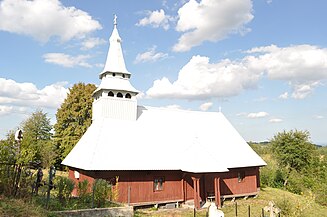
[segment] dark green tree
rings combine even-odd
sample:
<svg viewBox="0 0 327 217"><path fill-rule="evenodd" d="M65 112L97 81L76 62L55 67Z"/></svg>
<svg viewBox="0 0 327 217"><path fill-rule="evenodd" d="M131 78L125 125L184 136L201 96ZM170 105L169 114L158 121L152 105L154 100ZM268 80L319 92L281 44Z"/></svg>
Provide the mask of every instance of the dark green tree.
<svg viewBox="0 0 327 217"><path fill-rule="evenodd" d="M21 143L20 152L20 156L17 162L24 164L28 164L32 162L38 162L42 164L42 166L46 167L50 165L53 158L48 156L54 153L54 148L53 144L51 140L52 136L51 129L52 131L52 125L50 124L50 120L45 113L41 110L37 110L36 112L32 113L30 117L23 121L21 125L21 129L23 130L23 138Z"/></svg>
<svg viewBox="0 0 327 217"><path fill-rule="evenodd" d="M91 84L77 83L70 89L66 99L58 110L56 115L57 121L54 126L55 134L54 140L58 149L58 158L56 164L58 168L61 162L68 154L86 131L91 124L92 116L92 103L93 101L92 94L96 88L95 85Z"/></svg>

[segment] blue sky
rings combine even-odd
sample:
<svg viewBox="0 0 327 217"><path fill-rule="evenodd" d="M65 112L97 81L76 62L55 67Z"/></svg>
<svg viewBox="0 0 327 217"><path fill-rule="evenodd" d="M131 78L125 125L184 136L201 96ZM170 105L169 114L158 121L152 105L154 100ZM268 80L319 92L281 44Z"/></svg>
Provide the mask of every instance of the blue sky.
<svg viewBox="0 0 327 217"><path fill-rule="evenodd" d="M170 107L189 110L218 111L219 107L234 126L247 141L258 141L269 140L278 132L291 129L308 130L314 143L327 144L327 86L327 41L326 14L327 2L322 0L311 1L307 0L233 0L129 1L125 0L117 1L99 0L95 1L49 0L1 0L0 5L0 138L4 138L8 130L14 129L35 110L40 108L46 111L54 124L56 111L64 99L69 87L78 82L100 84L98 76L105 62L108 48L108 40L113 28L113 13L118 15L118 29L123 42L123 48L126 66L132 74L131 82L140 92L137 104L163 107Z"/></svg>

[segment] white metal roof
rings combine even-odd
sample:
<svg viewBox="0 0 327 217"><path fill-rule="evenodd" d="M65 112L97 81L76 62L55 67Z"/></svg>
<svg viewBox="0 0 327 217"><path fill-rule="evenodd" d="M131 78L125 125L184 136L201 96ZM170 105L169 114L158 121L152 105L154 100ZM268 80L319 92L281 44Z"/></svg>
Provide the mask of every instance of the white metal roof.
<svg viewBox="0 0 327 217"><path fill-rule="evenodd" d="M68 166L85 170L179 170L196 173L207 172L221 172L228 171L228 168L262 166L266 164L250 147L229 122L221 112L203 112L165 109L159 108L138 106L138 119L134 121L119 120L106 118L94 121L87 131L62 163Z"/></svg>
<svg viewBox="0 0 327 217"><path fill-rule="evenodd" d="M118 90L122 90L131 92L138 93L139 91L135 89L127 78L108 77L103 77L99 86L94 92L94 93L97 92L102 89Z"/></svg>
<svg viewBox="0 0 327 217"><path fill-rule="evenodd" d="M122 42L115 24L114 28L109 40L110 42L110 47L108 51L107 58L104 68L100 75L106 72L119 72L127 74L131 74L127 71L126 67L121 46L121 40Z"/></svg>

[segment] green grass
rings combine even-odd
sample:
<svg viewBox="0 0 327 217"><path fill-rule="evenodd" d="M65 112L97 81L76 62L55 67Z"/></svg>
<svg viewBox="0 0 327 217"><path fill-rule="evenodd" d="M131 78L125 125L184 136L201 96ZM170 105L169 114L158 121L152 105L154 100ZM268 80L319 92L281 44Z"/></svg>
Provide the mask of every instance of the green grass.
<svg viewBox="0 0 327 217"><path fill-rule="evenodd" d="M224 205L222 209L225 214L225 217L235 217L235 202L237 202L238 208L238 217L248 217L248 207L250 204L251 212L251 216L256 217L261 216L261 210L263 207L268 205L269 201L273 201L278 207L282 209L282 216L297 217L303 216L308 217L320 217L327 216L327 207L315 203L313 197L309 192L302 195L297 195L283 190L272 188L263 188L257 198L250 198L246 199L240 198L233 202L229 200L224 202ZM13 199L5 198L0 196L0 216L17 217L23 217L27 216L34 217L38 217L51 216L51 214L40 205L19 199ZM135 212L135 217L151 216L154 217L193 217L193 210L185 208L173 209L153 209L140 209ZM206 209L196 211L197 217L206 217ZM269 213L265 213L267 217Z"/></svg>
<svg viewBox="0 0 327 217"><path fill-rule="evenodd" d="M239 198L234 202L230 200L224 202L222 210L226 217L235 217L235 203L237 203L237 213L239 217L248 217L248 207L250 207L251 216L256 217L261 216L262 212L262 208L268 205L270 201L274 202L278 207L282 209L282 216L297 217L303 216L308 217L320 217L327 216L327 207L322 206L314 202L314 198L311 194L301 195L297 195L283 190L272 188L266 188L262 189L258 197L256 198L249 198L245 200L244 198ZM135 217L151 216L156 217L164 217L168 216L175 217L193 217L193 209L188 209L182 208L180 209L158 209L157 211L152 209L140 209L135 212ZM206 208L201 210L197 211L197 217L206 217ZM267 212L264 216L269 216Z"/></svg>
<svg viewBox="0 0 327 217"><path fill-rule="evenodd" d="M25 216L32 217L39 217L50 216L50 214L44 209L40 206L37 206L25 201L21 199L16 199L0 198L0 216L13 217L27 217Z"/></svg>

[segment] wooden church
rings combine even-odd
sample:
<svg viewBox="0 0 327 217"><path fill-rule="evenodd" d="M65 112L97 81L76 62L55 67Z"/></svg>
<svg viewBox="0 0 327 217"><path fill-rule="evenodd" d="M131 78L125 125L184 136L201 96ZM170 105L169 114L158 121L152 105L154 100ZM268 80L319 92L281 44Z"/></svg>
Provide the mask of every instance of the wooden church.
<svg viewBox="0 0 327 217"><path fill-rule="evenodd" d="M93 94L93 119L91 125L62 163L69 167L69 177L77 183L86 179L91 182L95 179L101 178L110 181L114 186L118 186L119 197L117 201L134 205L141 205L193 201L196 208L200 208L201 204L208 200L214 200L219 207L223 198L252 195L258 194L260 186L259 173L259 168L266 164L251 148L230 123L221 112L205 112L167 109L137 105L136 96L138 92L130 82L131 73L126 69L121 44L121 40L117 28L117 23L115 18L113 31L110 38L110 45L105 66L99 76L101 83Z"/></svg>

